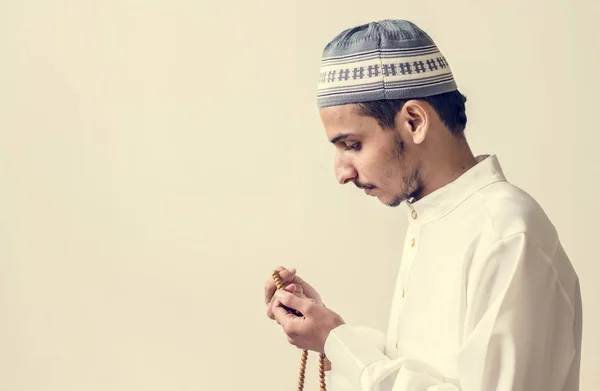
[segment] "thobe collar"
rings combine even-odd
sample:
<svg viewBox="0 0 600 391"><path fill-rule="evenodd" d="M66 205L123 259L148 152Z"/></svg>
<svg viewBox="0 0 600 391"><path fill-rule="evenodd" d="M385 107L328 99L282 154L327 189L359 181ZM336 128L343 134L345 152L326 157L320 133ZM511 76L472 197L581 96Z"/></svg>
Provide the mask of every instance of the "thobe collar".
<svg viewBox="0 0 600 391"><path fill-rule="evenodd" d="M480 155L476 157L477 163L467 171L453 181L418 200L414 201L409 200L406 204L408 208L408 219L410 225L421 225L434 220L444 215L454 209L475 192L492 183L506 180L505 176L499 162L498 158L493 155Z"/></svg>

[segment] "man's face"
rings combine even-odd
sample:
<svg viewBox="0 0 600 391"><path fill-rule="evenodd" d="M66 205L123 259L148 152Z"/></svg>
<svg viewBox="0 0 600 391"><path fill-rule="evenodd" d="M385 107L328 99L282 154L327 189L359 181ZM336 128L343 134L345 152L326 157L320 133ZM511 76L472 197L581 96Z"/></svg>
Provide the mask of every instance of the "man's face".
<svg viewBox="0 0 600 391"><path fill-rule="evenodd" d="M377 197L383 203L389 206L397 206L403 201L411 197L421 189L420 165L412 144L404 142L404 138L400 129L383 129L374 118L358 115L354 105L342 105L320 109L320 115L329 141L333 143L336 149L335 162L335 174L340 184L353 183L359 188L364 189L366 193Z"/></svg>

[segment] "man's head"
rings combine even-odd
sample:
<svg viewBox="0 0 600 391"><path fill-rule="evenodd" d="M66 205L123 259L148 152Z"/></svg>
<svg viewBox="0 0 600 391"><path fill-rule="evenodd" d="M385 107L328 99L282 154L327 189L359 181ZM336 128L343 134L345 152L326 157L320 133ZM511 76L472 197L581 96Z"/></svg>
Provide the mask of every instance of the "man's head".
<svg viewBox="0 0 600 391"><path fill-rule="evenodd" d="M371 23L346 30L333 39L324 49L318 98L320 114L329 140L336 147L335 170L339 183L353 183L389 206L396 206L405 200L418 197L426 191L428 176L446 145L463 143L466 120L465 106L466 98L458 91L448 64L429 36L411 22L386 20Z"/></svg>

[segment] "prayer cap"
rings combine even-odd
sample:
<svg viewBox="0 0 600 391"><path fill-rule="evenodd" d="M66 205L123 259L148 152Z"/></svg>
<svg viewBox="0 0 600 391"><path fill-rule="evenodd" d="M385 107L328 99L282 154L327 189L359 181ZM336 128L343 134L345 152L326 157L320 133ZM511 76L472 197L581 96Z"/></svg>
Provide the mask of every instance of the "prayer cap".
<svg viewBox="0 0 600 391"><path fill-rule="evenodd" d="M344 30L336 36L327 44L322 53L320 75L317 91L317 104L319 108L330 106L386 99L403 99L422 98L456 90L457 86L448 63L430 36L415 24L406 20L393 20L387 19L361 25Z"/></svg>

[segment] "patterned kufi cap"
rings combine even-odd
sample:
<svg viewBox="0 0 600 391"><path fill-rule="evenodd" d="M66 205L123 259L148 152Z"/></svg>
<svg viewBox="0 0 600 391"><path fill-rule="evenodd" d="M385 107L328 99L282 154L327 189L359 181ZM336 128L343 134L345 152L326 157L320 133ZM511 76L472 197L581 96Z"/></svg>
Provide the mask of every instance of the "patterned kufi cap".
<svg viewBox="0 0 600 391"><path fill-rule="evenodd" d="M423 98L429 96L456 90L457 86L448 63L430 36L413 23L405 20L382 20L347 29L336 36L323 50L317 96L318 108L324 107L377 100Z"/></svg>

